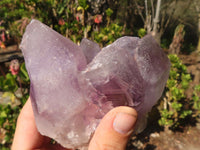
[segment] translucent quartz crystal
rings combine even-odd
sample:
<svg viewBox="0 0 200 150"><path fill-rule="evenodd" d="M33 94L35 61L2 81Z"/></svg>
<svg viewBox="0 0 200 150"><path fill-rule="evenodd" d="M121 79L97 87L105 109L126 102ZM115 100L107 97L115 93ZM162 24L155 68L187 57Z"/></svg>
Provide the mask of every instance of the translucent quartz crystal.
<svg viewBox="0 0 200 150"><path fill-rule="evenodd" d="M99 46L95 43L84 38L79 46L68 39L62 36L47 26L36 20L32 20L30 24L28 25L20 46L24 55L26 65L31 81L30 94L37 127L41 134L52 138L65 147L76 149L87 145L99 122L108 111L113 108L121 105L130 106L136 109L139 115L136 130L140 131L144 129L145 119L146 115L161 96L169 74L170 63L167 57L152 37L148 35L141 39L134 37L124 37L120 38L100 51Z"/></svg>
<svg viewBox="0 0 200 150"><path fill-rule="evenodd" d="M89 63L90 63L96 54L100 52L101 49L100 48L98 44L89 40L85 38L83 40L82 38L82 42L81 40L80 46L86 58L88 64Z"/></svg>

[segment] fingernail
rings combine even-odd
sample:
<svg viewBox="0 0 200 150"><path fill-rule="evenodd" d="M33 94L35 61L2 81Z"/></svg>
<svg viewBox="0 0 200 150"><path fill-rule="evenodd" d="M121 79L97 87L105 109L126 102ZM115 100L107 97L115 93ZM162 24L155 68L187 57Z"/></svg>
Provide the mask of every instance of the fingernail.
<svg viewBox="0 0 200 150"><path fill-rule="evenodd" d="M121 134L126 134L133 130L134 125L136 121L136 117L132 115L125 113L118 113L115 118L114 123L113 121L113 126L114 130Z"/></svg>

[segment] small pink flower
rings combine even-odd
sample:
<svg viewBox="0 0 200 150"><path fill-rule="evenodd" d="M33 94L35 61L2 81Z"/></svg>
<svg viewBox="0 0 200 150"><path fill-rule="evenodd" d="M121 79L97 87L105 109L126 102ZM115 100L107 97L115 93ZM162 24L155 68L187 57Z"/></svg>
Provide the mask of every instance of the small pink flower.
<svg viewBox="0 0 200 150"><path fill-rule="evenodd" d="M102 21L102 15L96 15L94 21L95 23L100 24Z"/></svg>
<svg viewBox="0 0 200 150"><path fill-rule="evenodd" d="M64 19L59 19L59 20L58 24L62 26L62 25L66 24L65 23Z"/></svg>
<svg viewBox="0 0 200 150"><path fill-rule="evenodd" d="M80 19L78 15L77 14L76 19L79 23Z"/></svg>
<svg viewBox="0 0 200 150"><path fill-rule="evenodd" d="M19 68L19 63L18 59L15 59L11 61L10 64L10 70L12 75L17 75L19 71L20 67Z"/></svg>

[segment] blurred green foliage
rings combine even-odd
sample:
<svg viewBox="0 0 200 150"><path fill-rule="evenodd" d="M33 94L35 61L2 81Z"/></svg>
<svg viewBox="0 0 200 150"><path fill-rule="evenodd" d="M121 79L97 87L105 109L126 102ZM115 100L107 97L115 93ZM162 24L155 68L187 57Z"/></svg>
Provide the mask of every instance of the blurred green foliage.
<svg viewBox="0 0 200 150"><path fill-rule="evenodd" d="M104 46L110 44L116 40L118 38L122 36L122 28L123 30L122 26L117 25L119 24L113 23L109 25L110 26L100 28L100 31L95 31L94 34L94 40L98 43L102 44L102 46Z"/></svg>
<svg viewBox="0 0 200 150"><path fill-rule="evenodd" d="M17 106L12 107L9 103L8 105L0 105L0 126L3 130L5 132L3 141L1 142L0 147L1 150L6 149L4 150L9 149L10 149L9 147L11 146L16 126L16 123L19 112L20 114L21 107Z"/></svg>
<svg viewBox="0 0 200 150"><path fill-rule="evenodd" d="M144 28L140 28L138 31L138 35L140 38L144 37L147 33L145 29Z"/></svg>
<svg viewBox="0 0 200 150"><path fill-rule="evenodd" d="M112 13L113 15L113 10L109 8L106 10L106 15L109 17L111 17Z"/></svg>
<svg viewBox="0 0 200 150"><path fill-rule="evenodd" d="M193 95L192 100L193 98L193 109L197 112L194 113L195 117L199 117L200 119L200 85L196 85L194 89Z"/></svg>
<svg viewBox="0 0 200 150"><path fill-rule="evenodd" d="M198 114L197 110L199 109L199 97L197 93L198 89L199 86L195 87L194 94L192 95L194 95L192 99L188 99L187 94L186 96L186 91L189 87L190 84L192 80L190 75L187 71L187 69L185 65L183 65L178 56L170 54L169 56L168 56L171 62L171 68L169 78L167 82L164 99L160 111L161 119L160 117L159 124L162 126L164 126L171 129L176 129L178 128L185 123L186 123L188 118L194 117L194 114Z"/></svg>
<svg viewBox="0 0 200 150"><path fill-rule="evenodd" d="M19 43L26 26L30 21L33 18L35 18L55 29L62 34L66 34L63 30L58 27L60 19L63 19L71 23L74 21L73 10L75 6L75 2L68 0L44 0L46 1L38 0L1 0L0 3L0 17L2 22L3 20L2 26L4 26L8 34L10 34L14 39L17 43ZM68 25L67 27L72 27Z"/></svg>
<svg viewBox="0 0 200 150"><path fill-rule="evenodd" d="M86 9L90 6L87 4L87 0L78 0L78 3L80 7L81 7L85 10L88 10Z"/></svg>
<svg viewBox="0 0 200 150"><path fill-rule="evenodd" d="M2 142L0 144L0 149L5 149L9 148L12 143L12 140L14 135L16 124L17 118L19 114L21 109L25 103L29 96L30 79L26 70L25 65L23 62L20 67L19 71L17 75L12 75L11 73L7 73L5 77L1 76L0 77L0 87L6 97L10 97L11 101L10 103L6 104L0 104L0 128L3 129L4 133L4 138ZM19 102L18 106L13 104L16 102L16 98ZM16 95L16 90L20 91L20 96L18 95Z"/></svg>

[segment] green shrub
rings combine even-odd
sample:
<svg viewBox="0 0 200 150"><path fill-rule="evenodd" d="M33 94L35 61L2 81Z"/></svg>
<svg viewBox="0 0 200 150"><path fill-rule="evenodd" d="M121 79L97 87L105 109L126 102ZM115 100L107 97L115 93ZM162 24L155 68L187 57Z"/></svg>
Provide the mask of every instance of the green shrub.
<svg viewBox="0 0 200 150"><path fill-rule="evenodd" d="M122 36L122 31L123 27L115 23L114 23L110 24L110 25L106 27L100 28L100 32L96 31L94 33L94 40L98 43L102 43L102 47L103 46L110 44L116 40L118 38Z"/></svg>
<svg viewBox="0 0 200 150"><path fill-rule="evenodd" d="M105 11L107 16L107 17L111 17L112 13L113 15L113 10L109 8Z"/></svg>
<svg viewBox="0 0 200 150"><path fill-rule="evenodd" d="M1 144L0 145L0 149L4 149L8 148L7 149L11 146L14 134L15 131L17 118L20 112L21 108L22 107L17 106L13 107L10 105L0 105L0 126L4 131L5 133L4 138Z"/></svg>
<svg viewBox="0 0 200 150"><path fill-rule="evenodd" d="M195 110L194 115L194 117L196 117L200 118L200 85L196 85L194 89L192 100L193 100L193 109Z"/></svg>
<svg viewBox="0 0 200 150"><path fill-rule="evenodd" d="M138 35L140 38L144 37L147 33L145 29L144 28L140 28L138 31Z"/></svg>
<svg viewBox="0 0 200 150"><path fill-rule="evenodd" d="M163 103L161 108L160 111L161 119L160 117L159 123L161 126L165 126L170 128L173 129L180 127L180 125L184 124L187 119L192 115L193 111L192 107L191 106L191 100L188 99L186 95L186 91L188 88L190 84L191 80L191 76L187 73L187 69L185 65L182 64L179 58L175 55L170 55L168 56L171 62L171 68L169 78L166 85L166 89Z"/></svg>

